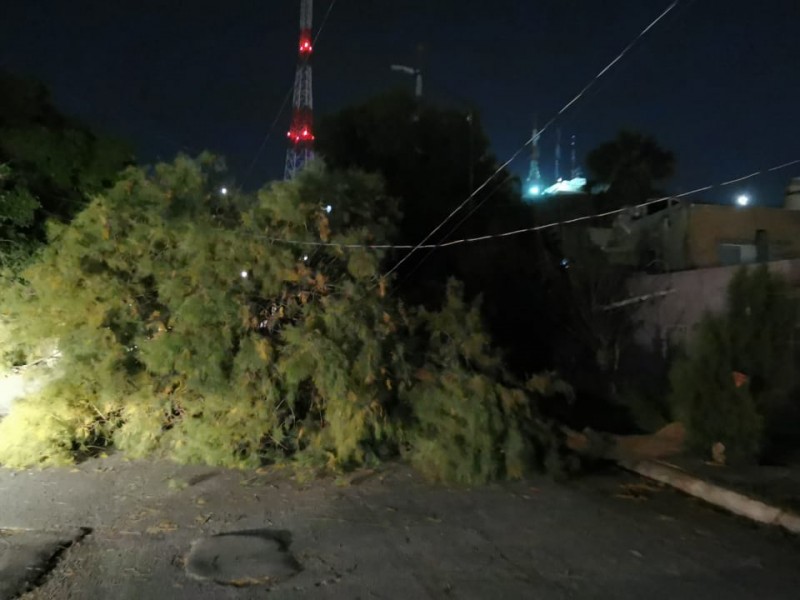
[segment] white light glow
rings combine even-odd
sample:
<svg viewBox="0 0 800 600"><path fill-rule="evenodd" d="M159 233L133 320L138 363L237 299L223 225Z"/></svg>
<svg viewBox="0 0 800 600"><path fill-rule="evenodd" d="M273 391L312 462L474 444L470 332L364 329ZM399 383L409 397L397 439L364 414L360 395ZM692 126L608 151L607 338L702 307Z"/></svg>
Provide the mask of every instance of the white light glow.
<svg viewBox="0 0 800 600"><path fill-rule="evenodd" d="M739 206L745 206L749 205L750 201L750 200L749 196L742 194L737 197L736 201Z"/></svg>
<svg viewBox="0 0 800 600"><path fill-rule="evenodd" d="M330 214L332 211L332 207L331 205L327 205L325 208L326 213Z"/></svg>
<svg viewBox="0 0 800 600"><path fill-rule="evenodd" d="M565 180L561 179L551 186L545 189L542 193L544 195L550 195L562 193L580 193L584 188L587 182L586 178L575 178L570 180Z"/></svg>
<svg viewBox="0 0 800 600"><path fill-rule="evenodd" d="M540 192L540 188L537 186L531 186L529 189L529 193L532 195L538 195Z"/></svg>
<svg viewBox="0 0 800 600"><path fill-rule="evenodd" d="M243 279L247 279L249 275L248 276L248 271L244 270L240 274Z"/></svg>
<svg viewBox="0 0 800 600"><path fill-rule="evenodd" d="M222 187L220 190L220 192L222 195L226 195L228 194L228 190L226 187Z"/></svg>
<svg viewBox="0 0 800 600"><path fill-rule="evenodd" d="M306 263L309 259L308 255L304 255L303 257L303 261L306 261Z"/></svg>

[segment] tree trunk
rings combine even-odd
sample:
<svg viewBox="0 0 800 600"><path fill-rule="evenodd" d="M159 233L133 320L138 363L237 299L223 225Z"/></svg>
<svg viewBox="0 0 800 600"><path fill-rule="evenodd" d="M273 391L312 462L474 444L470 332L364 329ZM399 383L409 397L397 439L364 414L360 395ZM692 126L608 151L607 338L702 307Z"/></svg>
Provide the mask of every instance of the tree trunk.
<svg viewBox="0 0 800 600"><path fill-rule="evenodd" d="M576 453L593 458L630 462L659 459L677 455L683 452L686 434L684 426L678 422L669 424L654 434L621 436L586 429L582 432L578 432L565 428L563 430L567 438L567 446Z"/></svg>

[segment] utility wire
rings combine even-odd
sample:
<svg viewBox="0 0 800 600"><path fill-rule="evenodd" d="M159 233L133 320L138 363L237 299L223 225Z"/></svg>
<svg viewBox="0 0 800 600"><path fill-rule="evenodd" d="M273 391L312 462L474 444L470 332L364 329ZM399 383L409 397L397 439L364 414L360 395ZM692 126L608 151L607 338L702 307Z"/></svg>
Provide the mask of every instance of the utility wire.
<svg viewBox="0 0 800 600"><path fill-rule="evenodd" d="M248 179L251 173L273 133L276 126L283 116L284 112L293 93L294 86L292 83L289 87L286 93L274 119L269 127L244 176L245 181ZM313 40L312 45L316 46L318 40L327 23L334 6L336 5L337 0L331 0L327 10Z"/></svg>
<svg viewBox="0 0 800 600"><path fill-rule="evenodd" d="M681 0L675 0L646 27L604 68L573 98L554 116L550 119L538 134L539 136L548 128L565 112L574 104L600 79L632 49L636 44L643 37L675 8ZM526 142L485 181L460 204L420 242L415 246L388 271L385 276L389 275L395 271L413 255L416 251L425 247L427 242L449 221L459 212L502 171L515 160L526 147L535 141L533 135Z"/></svg>
<svg viewBox="0 0 800 600"><path fill-rule="evenodd" d="M577 94L552 117L539 132L541 136L556 120L581 98L616 64L625 57L640 40L654 27L674 9L675 9L681 0L674 0L663 12L646 27L604 68Z"/></svg>
<svg viewBox="0 0 800 600"><path fill-rule="evenodd" d="M367 244L289 240L254 233L244 232L244 234L275 243L281 243L289 245L311 247L330 247L346 249L382 250L429 249L433 250L498 239L511 237L531 232L547 230L551 228L610 216L689 196L719 187L723 187L740 181L800 164L800 158L757 171L745 176L701 187L677 194L657 198L635 205L560 221L494 234L465 238L433 244L414 245L408 244Z"/></svg>
<svg viewBox="0 0 800 600"><path fill-rule="evenodd" d="M510 181L514 178L514 174L509 174L506 178L501 181L478 203L458 222L439 240L439 244L447 241L463 223L467 220L477 211L490 199ZM417 272L436 250L436 248L430 248L425 256L422 257L417 263L403 278L398 284L399 285L406 281L416 272Z"/></svg>

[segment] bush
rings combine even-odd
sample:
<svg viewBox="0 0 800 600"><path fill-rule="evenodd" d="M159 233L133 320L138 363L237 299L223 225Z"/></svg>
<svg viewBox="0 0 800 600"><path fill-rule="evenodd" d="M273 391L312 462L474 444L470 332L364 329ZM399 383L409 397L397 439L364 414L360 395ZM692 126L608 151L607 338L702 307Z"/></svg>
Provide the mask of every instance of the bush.
<svg viewBox="0 0 800 600"><path fill-rule="evenodd" d="M305 465L335 469L368 464L406 449L414 463L433 478L471 482L522 474L531 463L534 444L549 444L547 434L536 440L534 395L501 380L503 370L482 327L476 308L464 305L458 286L451 286L446 306L438 313L405 308L388 294L388 283L380 278L380 251L304 244L317 241L359 245L385 242L391 235L398 211L376 178L358 172L330 173L318 166L306 170L296 182L271 184L254 198L243 194L219 195L220 166L212 156L195 161L182 157L151 172L131 168L112 190L96 199L68 226L52 226L49 245L24 274L4 310L21 346L32 347L54 340L62 354L60 376L39 395L20 401L0 426L0 461L10 466L60 464L113 444L135 457L161 455L180 461L246 468L292 458Z"/></svg>
<svg viewBox="0 0 800 600"><path fill-rule="evenodd" d="M697 329L689 346L687 355L677 361L670 374L672 389L670 403L678 418L685 422L692 446L707 454L714 443L720 442L725 445L727 459L734 461L752 461L761 456L780 415L791 401L791 392L795 385L795 355L793 340L797 314L796 305L787 282L762 266L749 270L744 268L737 273L729 287L726 308L721 315L707 315ZM746 375L746 384L736 384L734 373Z"/></svg>

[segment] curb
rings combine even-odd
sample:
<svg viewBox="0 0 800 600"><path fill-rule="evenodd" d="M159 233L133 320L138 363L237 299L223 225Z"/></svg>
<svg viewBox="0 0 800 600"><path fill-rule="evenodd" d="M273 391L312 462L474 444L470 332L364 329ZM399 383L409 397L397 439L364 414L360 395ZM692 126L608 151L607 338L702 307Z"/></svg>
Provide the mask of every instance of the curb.
<svg viewBox="0 0 800 600"><path fill-rule="evenodd" d="M650 461L639 462L618 462L621 467L645 477L670 486L735 514L763 524L781 527L794 534L800 534L800 515L765 503L745 495L702 480L668 464Z"/></svg>

